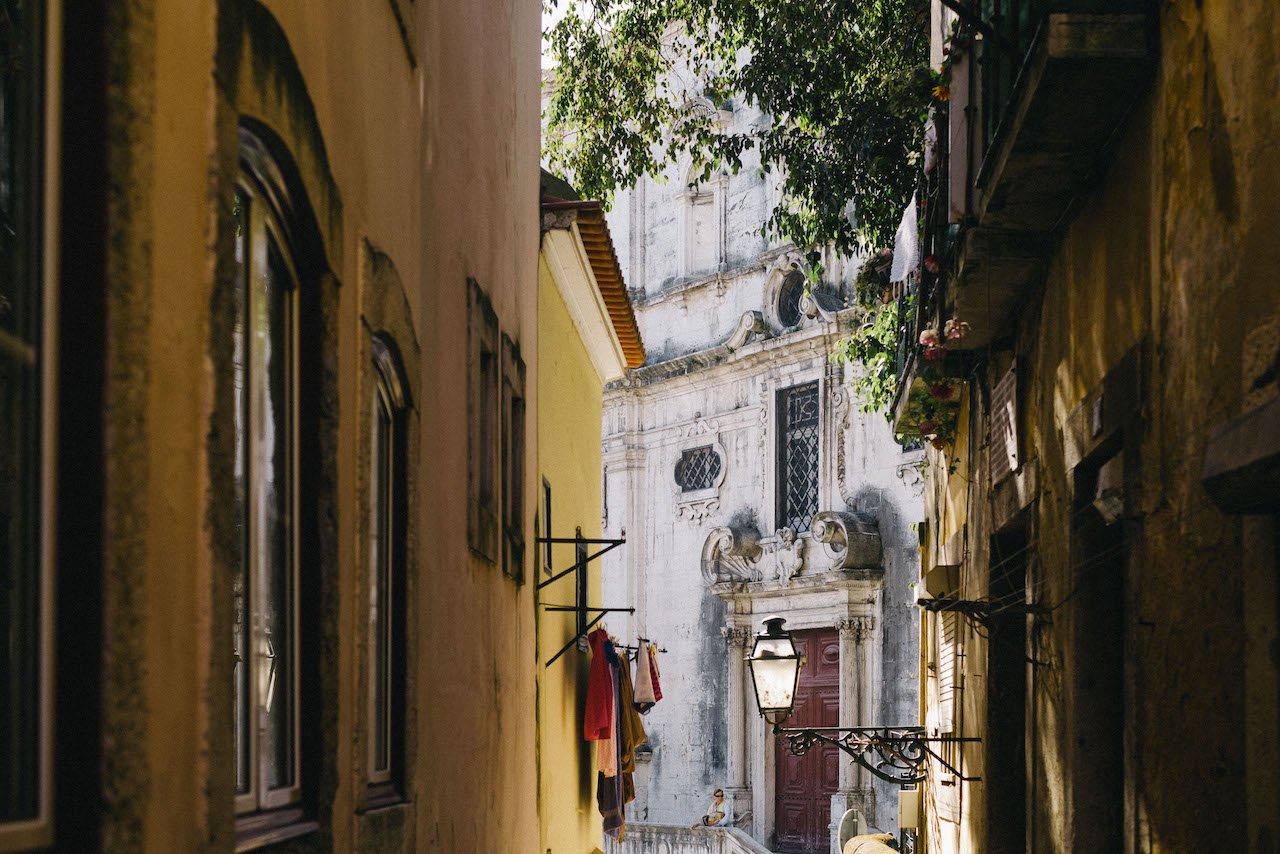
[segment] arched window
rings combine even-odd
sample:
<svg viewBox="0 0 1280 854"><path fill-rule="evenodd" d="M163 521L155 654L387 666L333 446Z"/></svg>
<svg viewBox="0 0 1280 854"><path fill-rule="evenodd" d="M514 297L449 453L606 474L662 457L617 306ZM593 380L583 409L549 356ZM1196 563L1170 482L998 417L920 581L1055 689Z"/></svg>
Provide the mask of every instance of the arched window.
<svg viewBox="0 0 1280 854"><path fill-rule="evenodd" d="M407 455L406 436L409 387L398 348L390 336L379 332L372 337L371 350L375 380L371 410L368 601L368 774L370 807L399 800L403 796L406 644L406 598Z"/></svg>
<svg viewBox="0 0 1280 854"><path fill-rule="evenodd" d="M303 720L303 677L309 663L303 651L314 646L301 604L304 597L301 554L307 549L300 481L302 437L318 428L302 424L301 317L308 291L302 277L317 268L317 259L306 254L295 207L275 160L257 134L241 129L241 172L236 191L234 318L231 329L234 400L234 476L239 545L234 588L234 710L236 806L238 814L275 812L280 821L297 819L295 808L303 802ZM316 502L315 490L309 490L307 502Z"/></svg>

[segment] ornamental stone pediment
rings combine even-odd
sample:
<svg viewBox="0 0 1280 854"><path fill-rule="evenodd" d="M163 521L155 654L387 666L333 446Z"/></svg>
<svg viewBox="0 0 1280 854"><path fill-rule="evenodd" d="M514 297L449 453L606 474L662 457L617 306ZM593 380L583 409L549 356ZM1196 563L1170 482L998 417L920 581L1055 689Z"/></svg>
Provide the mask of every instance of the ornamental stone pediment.
<svg viewBox="0 0 1280 854"><path fill-rule="evenodd" d="M871 516L849 511L824 511L815 515L810 532L798 535L789 528L782 528L765 538L753 527L717 527L710 532L703 546L701 565L704 582L713 590L722 585L768 585L772 589L811 585L814 579L823 578L825 582L849 573L869 576L883 574L881 541L877 522Z"/></svg>

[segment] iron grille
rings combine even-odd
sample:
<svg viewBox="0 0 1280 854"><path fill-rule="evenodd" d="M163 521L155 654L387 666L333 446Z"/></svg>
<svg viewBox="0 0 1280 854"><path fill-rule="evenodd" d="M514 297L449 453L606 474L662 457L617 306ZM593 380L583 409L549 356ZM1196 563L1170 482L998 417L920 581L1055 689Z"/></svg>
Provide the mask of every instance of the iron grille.
<svg viewBox="0 0 1280 854"><path fill-rule="evenodd" d="M778 511L779 526L789 527L797 533L808 531L813 517L818 511L819 388L817 381L783 390L779 394L779 476Z"/></svg>
<svg viewBox="0 0 1280 854"><path fill-rule="evenodd" d="M722 463L720 456L710 445L684 451L675 468L675 478L683 493L713 488L721 471Z"/></svg>

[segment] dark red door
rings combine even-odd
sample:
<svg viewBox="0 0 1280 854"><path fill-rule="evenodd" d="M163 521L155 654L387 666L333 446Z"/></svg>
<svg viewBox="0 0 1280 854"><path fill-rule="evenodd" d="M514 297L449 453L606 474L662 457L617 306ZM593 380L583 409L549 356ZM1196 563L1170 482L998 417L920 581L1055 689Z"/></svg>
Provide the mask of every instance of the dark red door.
<svg viewBox="0 0 1280 854"><path fill-rule="evenodd" d="M825 854L830 848L829 826L831 797L837 788L841 752L828 744L815 747L802 757L792 756L785 738L778 737L776 746L775 833L774 850L787 854ZM839 639L837 630L833 628L793 632L793 639L805 662L800 674L793 715L783 726L837 726L839 719Z"/></svg>

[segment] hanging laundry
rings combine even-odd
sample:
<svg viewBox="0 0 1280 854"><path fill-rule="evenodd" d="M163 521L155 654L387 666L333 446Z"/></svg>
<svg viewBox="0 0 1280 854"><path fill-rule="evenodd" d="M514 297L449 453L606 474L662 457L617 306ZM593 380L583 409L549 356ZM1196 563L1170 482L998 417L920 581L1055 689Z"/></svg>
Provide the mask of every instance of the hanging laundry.
<svg viewBox="0 0 1280 854"><path fill-rule="evenodd" d="M624 835L624 813L618 783L618 778L606 778L603 773L598 773L597 780L597 804L603 820L603 829L605 834L621 842Z"/></svg>
<svg viewBox="0 0 1280 854"><path fill-rule="evenodd" d="M660 701L663 697L660 684L660 674L657 659L657 651L655 645L649 644L649 662L651 674L651 678L655 702Z"/></svg>
<svg viewBox="0 0 1280 854"><path fill-rule="evenodd" d="M589 741L596 741L609 738L613 728L613 722L616 716L613 706L614 698L613 680L605 647L609 643L607 632L603 629L597 629L588 636L592 657L590 668L584 720L584 738Z"/></svg>
<svg viewBox="0 0 1280 854"><path fill-rule="evenodd" d="M633 776L636 766L635 752L637 747L648 739L641 718L634 705L634 694L631 681L629 662L624 655L619 662L619 771L622 778L622 790L621 803L625 805L635 799L635 791Z"/></svg>
<svg viewBox="0 0 1280 854"><path fill-rule="evenodd" d="M620 743L618 722L621 705L619 698L620 690L620 658L611 640L606 637L602 646L609 672L609 684L612 688L611 701L612 714L609 721L609 731L607 737L598 741L597 748L598 769L608 778L616 777L618 773Z"/></svg>
<svg viewBox="0 0 1280 854"><path fill-rule="evenodd" d="M642 640L639 644L636 663L637 663L634 690L634 708L642 714L648 713L656 703L653 685L652 670L649 664L650 649L651 643Z"/></svg>

